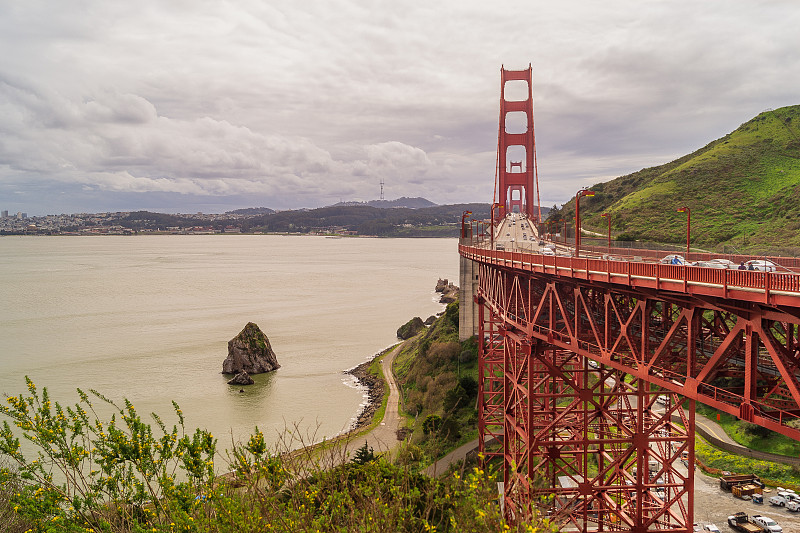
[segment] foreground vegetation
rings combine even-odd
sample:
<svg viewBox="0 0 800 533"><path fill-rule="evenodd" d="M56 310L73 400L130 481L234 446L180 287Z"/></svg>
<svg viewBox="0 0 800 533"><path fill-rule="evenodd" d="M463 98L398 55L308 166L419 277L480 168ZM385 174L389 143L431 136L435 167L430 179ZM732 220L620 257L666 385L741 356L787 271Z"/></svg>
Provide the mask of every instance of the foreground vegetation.
<svg viewBox="0 0 800 533"><path fill-rule="evenodd" d="M5 533L40 532L96 532L137 533L150 532L379 531L508 531L498 507L496 483L493 474L477 468L435 480L376 456L364 446L351 457L343 448L338 458L328 454L325 461L311 451L288 452L288 447L270 450L257 427L247 442L234 445L223 462L219 457L214 436L202 429L187 434L179 406L173 405L178 421L170 430L154 413L155 429L143 420L129 401L120 407L96 392L80 393L80 402L64 408L28 380L28 394L7 398L0 411L15 427L6 420L0 433L0 453L6 461L0 471L0 515ZM109 404L115 413L105 422L97 415L93 401ZM545 524L520 525L518 531L550 531ZM223 476L216 475L221 467L231 472ZM37 458L30 460L32 448Z"/></svg>

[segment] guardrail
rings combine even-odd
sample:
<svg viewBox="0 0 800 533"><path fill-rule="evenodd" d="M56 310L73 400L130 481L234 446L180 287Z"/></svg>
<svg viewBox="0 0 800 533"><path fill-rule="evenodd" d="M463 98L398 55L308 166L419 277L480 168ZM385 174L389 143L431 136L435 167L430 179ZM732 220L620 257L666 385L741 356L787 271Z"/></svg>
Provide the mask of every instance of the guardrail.
<svg viewBox="0 0 800 533"><path fill-rule="evenodd" d="M800 274L790 273L724 269L608 259L577 258L524 252L493 250L462 244L458 246L460 254L473 260L491 263L521 270L588 280L682 292L702 294L772 304L786 304L800 307Z"/></svg>

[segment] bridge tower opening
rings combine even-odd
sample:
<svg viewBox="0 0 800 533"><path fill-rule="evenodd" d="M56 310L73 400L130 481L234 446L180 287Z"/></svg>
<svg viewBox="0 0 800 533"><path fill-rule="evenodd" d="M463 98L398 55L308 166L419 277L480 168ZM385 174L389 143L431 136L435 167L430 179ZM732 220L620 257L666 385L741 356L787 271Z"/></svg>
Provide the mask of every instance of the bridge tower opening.
<svg viewBox="0 0 800 533"><path fill-rule="evenodd" d="M508 213L516 213L525 214L535 224L541 221L534 129L532 89L532 69L530 65L527 69L518 71L501 68L501 94L498 139L498 159L495 184L495 203L501 219Z"/></svg>

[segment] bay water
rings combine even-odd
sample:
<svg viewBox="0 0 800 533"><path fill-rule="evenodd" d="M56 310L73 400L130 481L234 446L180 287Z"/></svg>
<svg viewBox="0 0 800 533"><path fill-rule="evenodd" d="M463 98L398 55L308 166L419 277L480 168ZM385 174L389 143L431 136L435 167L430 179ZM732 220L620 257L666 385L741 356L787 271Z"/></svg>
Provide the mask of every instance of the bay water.
<svg viewBox="0 0 800 533"><path fill-rule="evenodd" d="M30 237L0 237L0 394L15 395L25 392L24 376L29 376L39 388L47 387L53 400L68 404L78 401L77 389L95 389L116 402L129 398L140 414L156 412L173 424L172 401L179 403L189 428L202 427L211 430L223 448L248 436L256 425L274 443L287 427L302 430L305 440L321 440L347 430L365 401L364 394L344 372L397 341L395 331L413 316L427 317L443 310L433 289L438 278L458 279L457 241L453 239L388 239L255 235ZM281 367L276 372L254 376L256 384L248 387L228 386L220 367L227 354L227 342L252 320L268 335Z"/></svg>

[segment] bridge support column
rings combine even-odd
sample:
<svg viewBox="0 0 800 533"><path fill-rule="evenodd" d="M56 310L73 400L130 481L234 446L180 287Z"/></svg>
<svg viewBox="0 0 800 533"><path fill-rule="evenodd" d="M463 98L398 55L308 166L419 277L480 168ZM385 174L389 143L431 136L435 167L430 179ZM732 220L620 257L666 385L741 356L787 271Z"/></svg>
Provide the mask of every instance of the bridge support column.
<svg viewBox="0 0 800 533"><path fill-rule="evenodd" d="M464 341L479 333L478 307L475 301L478 285L478 270L477 265L473 261L460 255L459 294L459 340Z"/></svg>

